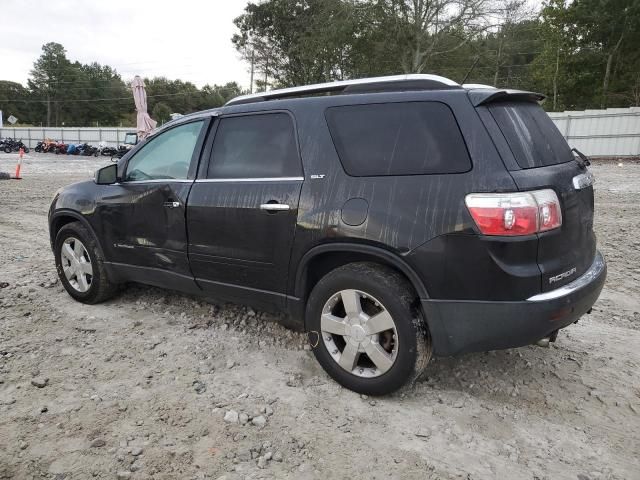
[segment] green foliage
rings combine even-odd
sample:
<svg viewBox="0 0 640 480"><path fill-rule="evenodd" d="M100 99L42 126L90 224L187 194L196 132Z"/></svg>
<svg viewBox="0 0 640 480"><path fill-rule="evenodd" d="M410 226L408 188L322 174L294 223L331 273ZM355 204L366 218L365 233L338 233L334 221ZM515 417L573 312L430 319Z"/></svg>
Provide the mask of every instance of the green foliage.
<svg viewBox="0 0 640 480"><path fill-rule="evenodd" d="M428 72L444 75L458 81L468 76L467 82L541 91L550 98L544 105L549 109L577 109L640 105L640 0L547 0L539 12L529 11L525 0L266 0L248 3L243 14L234 21L239 31L231 40L247 62L253 62L257 89L377 75Z"/></svg>
<svg viewBox="0 0 640 480"><path fill-rule="evenodd" d="M341 0L272 0L262 3L248 3L244 13L234 21L239 31L231 40L247 62L254 62L256 71L267 79L261 82L263 87L268 84L273 86L298 85L345 78L352 73L351 43L353 34L359 27L358 7L354 3Z"/></svg>
<svg viewBox="0 0 640 480"><path fill-rule="evenodd" d="M134 125L136 116L131 88L113 68L96 63L86 64L70 61L63 46L56 43L47 43L42 48L42 54L36 61L26 88L15 82L0 81L0 108L6 117L12 114L23 124L60 126L101 126ZM206 85L201 89L189 82L158 77L145 80L149 110L152 116L157 115L160 123L168 120L171 113L187 113L220 106L230 99L244 93L238 83L232 82L222 85Z"/></svg>
<svg viewBox="0 0 640 480"><path fill-rule="evenodd" d="M15 82L5 81L0 81L0 99L14 99L11 101L0 102L0 109L3 113L3 119L5 122L7 118L12 115L18 118L19 123L23 123L28 122L29 110L27 105L24 101L29 97L29 91L20 84Z"/></svg>
<svg viewBox="0 0 640 480"><path fill-rule="evenodd" d="M539 91L548 97L544 108L555 110L633 106L640 104L640 0L545 0L539 11L530 11L526 0L264 0L248 2L242 15L234 20L238 32L230 39L247 64L252 65L253 88L259 90L360 77L406 73L431 72L460 81ZM36 61L26 88L14 82L0 81L0 107L6 116L15 115L21 123L74 126L135 124L135 111L130 87L113 68L95 63L83 64L69 60L62 44L46 43ZM149 112L160 122L167 120L170 113L185 113L222 106L229 99L245 93L236 82L199 88L191 82L158 77L145 79Z"/></svg>
<svg viewBox="0 0 640 480"><path fill-rule="evenodd" d="M151 112L151 116L161 125L171 119L170 115L173 113L170 107L166 104L162 102L156 102Z"/></svg>

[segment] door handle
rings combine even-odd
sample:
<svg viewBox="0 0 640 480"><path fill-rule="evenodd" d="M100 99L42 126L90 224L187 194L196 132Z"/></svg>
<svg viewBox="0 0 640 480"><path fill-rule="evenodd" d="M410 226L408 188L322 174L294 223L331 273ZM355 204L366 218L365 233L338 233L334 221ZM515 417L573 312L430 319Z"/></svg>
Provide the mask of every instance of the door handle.
<svg viewBox="0 0 640 480"><path fill-rule="evenodd" d="M259 208L262 210L265 210L271 212L281 211L285 211L290 210L290 205L286 204L274 203L264 203L266 204L261 204Z"/></svg>
<svg viewBox="0 0 640 480"><path fill-rule="evenodd" d="M164 201L164 206L168 208L176 208L180 207L180 202L176 201L166 201L165 203Z"/></svg>

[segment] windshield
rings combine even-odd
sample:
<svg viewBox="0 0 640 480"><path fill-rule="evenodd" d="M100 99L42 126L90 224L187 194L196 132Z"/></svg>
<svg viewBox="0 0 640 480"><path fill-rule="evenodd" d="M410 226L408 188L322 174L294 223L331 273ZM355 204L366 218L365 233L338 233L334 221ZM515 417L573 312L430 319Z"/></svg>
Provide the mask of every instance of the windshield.
<svg viewBox="0 0 640 480"><path fill-rule="evenodd" d="M526 102L505 102L490 105L489 109L502 132L517 162L522 169L548 166L573 161L573 155L567 143L546 112L538 104Z"/></svg>

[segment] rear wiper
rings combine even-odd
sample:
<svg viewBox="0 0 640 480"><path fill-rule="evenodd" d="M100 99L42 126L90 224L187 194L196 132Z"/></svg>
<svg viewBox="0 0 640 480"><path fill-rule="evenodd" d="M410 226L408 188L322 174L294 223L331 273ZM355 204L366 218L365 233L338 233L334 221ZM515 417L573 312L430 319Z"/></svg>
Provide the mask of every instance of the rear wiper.
<svg viewBox="0 0 640 480"><path fill-rule="evenodd" d="M575 160L581 168L586 169L586 167L591 165L591 163L587 156L585 155L576 148L572 148L571 151L575 153L579 158L574 158Z"/></svg>

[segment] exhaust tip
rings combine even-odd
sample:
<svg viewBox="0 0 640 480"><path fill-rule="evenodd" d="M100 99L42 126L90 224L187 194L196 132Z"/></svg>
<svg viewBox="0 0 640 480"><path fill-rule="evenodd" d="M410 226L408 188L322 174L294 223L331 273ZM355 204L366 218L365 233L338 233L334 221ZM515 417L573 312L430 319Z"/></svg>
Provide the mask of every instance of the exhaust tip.
<svg viewBox="0 0 640 480"><path fill-rule="evenodd" d="M544 337L536 342L535 345L545 348L549 348L550 342L551 341L550 337Z"/></svg>

